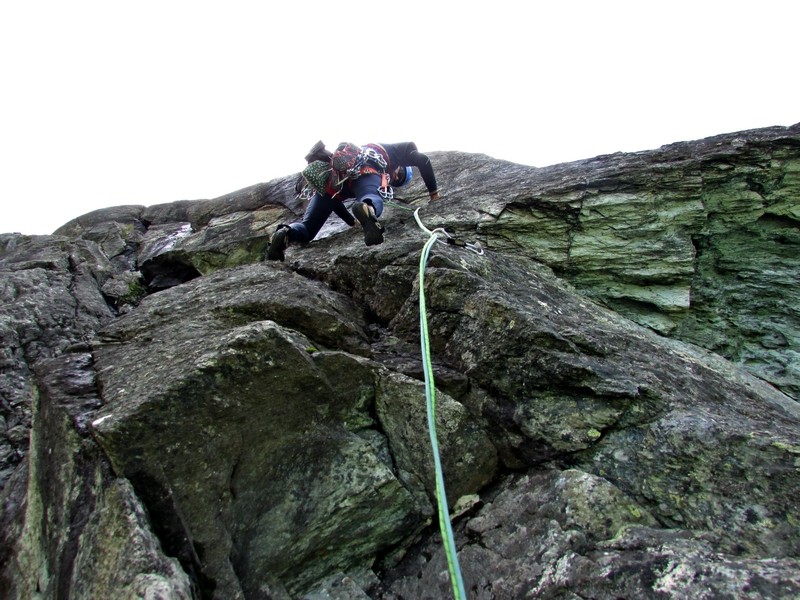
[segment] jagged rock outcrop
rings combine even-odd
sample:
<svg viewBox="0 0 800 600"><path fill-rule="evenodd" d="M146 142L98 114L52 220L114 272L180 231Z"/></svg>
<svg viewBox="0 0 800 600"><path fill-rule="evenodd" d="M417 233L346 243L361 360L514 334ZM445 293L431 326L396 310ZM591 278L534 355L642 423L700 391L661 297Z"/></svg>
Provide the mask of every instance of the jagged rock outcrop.
<svg viewBox="0 0 800 600"><path fill-rule="evenodd" d="M3 425L0 596L54 598L444 598L452 594L436 525L435 491L419 344L419 258L425 239L411 212L418 205L423 223L485 247L483 256L457 245L436 244L425 273L425 287L437 396L437 429L462 570L470 598L796 597L800 592L800 361L800 126L735 133L634 154L618 154L539 169L463 153L431 153L445 200L428 205L418 181L385 213L386 243L372 248L334 216L315 242L289 248L285 264L261 262L271 230L302 213L291 176L210 200L111 208L79 217L50 236L0 236Z"/></svg>

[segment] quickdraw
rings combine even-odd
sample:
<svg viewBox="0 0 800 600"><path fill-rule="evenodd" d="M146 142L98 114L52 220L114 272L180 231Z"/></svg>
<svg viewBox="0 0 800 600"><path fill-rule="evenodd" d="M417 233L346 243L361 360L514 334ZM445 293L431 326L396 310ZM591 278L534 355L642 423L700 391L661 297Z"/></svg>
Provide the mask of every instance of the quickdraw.
<svg viewBox="0 0 800 600"><path fill-rule="evenodd" d="M306 184L300 192L297 197L303 202L308 201L314 196L315 190L310 184Z"/></svg>
<svg viewBox="0 0 800 600"><path fill-rule="evenodd" d="M445 242L446 244L464 248L468 249L474 252L479 255L484 255L484 252L482 246L479 241L472 243L466 241L458 238L454 238L445 232L444 232L447 236Z"/></svg>
<svg viewBox="0 0 800 600"><path fill-rule="evenodd" d="M423 207L419 207L414 212L415 219L418 225L424 232L430 236L436 236L436 240L444 244L464 248L472 251L479 255L485 255L484 251L479 241L473 243L467 242L459 238L454 237L441 227L430 231L422 222L419 216L419 210Z"/></svg>
<svg viewBox="0 0 800 600"><path fill-rule="evenodd" d="M377 189L379 195L385 200L392 200L394 197L394 191L389 182L390 181L389 174L384 171L381 175L381 185Z"/></svg>

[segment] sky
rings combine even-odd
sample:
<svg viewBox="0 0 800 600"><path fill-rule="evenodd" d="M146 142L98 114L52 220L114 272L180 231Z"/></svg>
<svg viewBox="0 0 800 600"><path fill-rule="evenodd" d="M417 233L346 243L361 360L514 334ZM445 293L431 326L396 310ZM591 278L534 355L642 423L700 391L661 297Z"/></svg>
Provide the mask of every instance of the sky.
<svg viewBox="0 0 800 600"><path fill-rule="evenodd" d="M146 205L214 197L301 171L305 154L318 139L328 144L415 141L421 151L473 152L538 167L616 152L634 152L725 133L800 122L797 33L800 4L791 0L558 1L486 0L472 3L438 0L396 2L268 1L141 0L27 0L0 5L0 233L49 234L67 221L96 209L129 204Z"/></svg>

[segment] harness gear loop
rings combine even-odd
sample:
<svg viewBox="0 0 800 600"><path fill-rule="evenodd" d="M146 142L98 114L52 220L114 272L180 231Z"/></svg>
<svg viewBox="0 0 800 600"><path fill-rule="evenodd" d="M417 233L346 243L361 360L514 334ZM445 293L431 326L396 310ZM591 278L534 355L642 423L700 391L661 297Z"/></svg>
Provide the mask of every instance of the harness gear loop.
<svg viewBox="0 0 800 600"><path fill-rule="evenodd" d="M361 153L359 157L361 159L365 162L372 162L378 166L381 169L385 171L388 165L386 160L376 149L366 146L361 148Z"/></svg>

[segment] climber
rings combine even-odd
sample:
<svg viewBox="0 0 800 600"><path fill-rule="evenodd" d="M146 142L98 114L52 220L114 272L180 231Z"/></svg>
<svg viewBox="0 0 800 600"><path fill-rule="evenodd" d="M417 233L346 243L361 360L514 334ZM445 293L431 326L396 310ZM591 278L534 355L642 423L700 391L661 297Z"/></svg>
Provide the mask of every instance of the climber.
<svg viewBox="0 0 800 600"><path fill-rule="evenodd" d="M340 144L334 152L326 150L322 142L318 142L305 157L308 164L303 173L305 183L313 192L302 220L296 223L279 225L271 237L266 259L271 260L284 260L284 252L290 242L307 243L314 239L332 212L352 227L359 223L363 228L366 245L382 244L384 229L378 219L383 211L384 200L392 198L392 186L399 187L408 184L412 177L412 166L417 168L432 200L439 200L439 195L434 171L428 156L419 152L414 142L390 144L369 144L360 147L347 143ZM342 201L354 198L350 213Z"/></svg>

